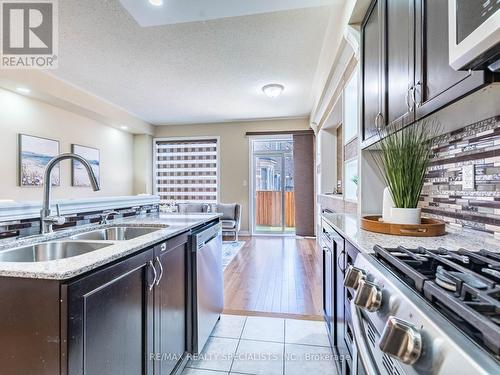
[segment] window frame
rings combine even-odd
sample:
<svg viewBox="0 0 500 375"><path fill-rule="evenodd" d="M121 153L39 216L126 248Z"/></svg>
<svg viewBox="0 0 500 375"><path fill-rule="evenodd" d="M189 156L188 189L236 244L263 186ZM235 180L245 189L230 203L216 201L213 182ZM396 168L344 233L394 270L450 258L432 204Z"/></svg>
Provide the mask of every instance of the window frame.
<svg viewBox="0 0 500 375"><path fill-rule="evenodd" d="M161 137L153 138L153 173L152 177L153 195L159 195L157 189L157 180L156 176L158 171L157 164L157 159L158 155L157 148L157 142L165 142L188 141L195 141L212 140L216 140L216 144L217 152L216 156L217 164L217 175L216 198L216 203L219 204L220 202L220 194L221 176L220 172L221 170L220 147L220 136L187 136L183 137ZM198 203L202 201L200 201L192 201Z"/></svg>

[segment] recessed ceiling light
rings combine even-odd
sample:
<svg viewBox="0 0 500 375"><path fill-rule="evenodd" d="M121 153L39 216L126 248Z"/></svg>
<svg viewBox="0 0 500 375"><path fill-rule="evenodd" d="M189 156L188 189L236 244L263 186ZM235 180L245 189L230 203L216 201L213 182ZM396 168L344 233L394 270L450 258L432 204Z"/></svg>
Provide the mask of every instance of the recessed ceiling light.
<svg viewBox="0 0 500 375"><path fill-rule="evenodd" d="M123 130L127 130L128 128L128 126L123 125L119 127Z"/></svg>
<svg viewBox="0 0 500 375"><path fill-rule="evenodd" d="M163 5L163 0L148 0L151 5L158 7Z"/></svg>
<svg viewBox="0 0 500 375"><path fill-rule="evenodd" d="M268 84L263 87L262 90L267 96L271 98L275 98L279 96L284 90L284 86L280 84Z"/></svg>
<svg viewBox="0 0 500 375"><path fill-rule="evenodd" d="M18 87L17 89L16 87L16 91L23 94L28 94L32 91L30 89L22 87Z"/></svg>

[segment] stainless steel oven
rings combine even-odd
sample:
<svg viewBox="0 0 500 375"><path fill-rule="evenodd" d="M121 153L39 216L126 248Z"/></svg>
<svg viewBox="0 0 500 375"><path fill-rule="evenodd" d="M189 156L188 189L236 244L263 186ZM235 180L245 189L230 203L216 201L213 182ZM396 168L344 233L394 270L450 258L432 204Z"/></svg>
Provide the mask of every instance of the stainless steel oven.
<svg viewBox="0 0 500 375"><path fill-rule="evenodd" d="M449 56L450 64L455 70L472 69L489 69L493 71L500 71L500 1L496 0L448 0L449 24Z"/></svg>

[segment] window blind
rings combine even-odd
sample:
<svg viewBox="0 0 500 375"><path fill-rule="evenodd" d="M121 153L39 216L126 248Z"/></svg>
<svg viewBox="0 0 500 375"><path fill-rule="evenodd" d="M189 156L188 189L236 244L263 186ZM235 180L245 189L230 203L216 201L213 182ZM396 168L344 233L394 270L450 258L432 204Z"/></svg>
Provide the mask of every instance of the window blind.
<svg viewBox="0 0 500 375"><path fill-rule="evenodd" d="M155 170L156 194L160 196L162 202L167 202L183 203L192 202L217 203L218 193L218 144L217 139L202 139L198 140L155 140Z"/></svg>

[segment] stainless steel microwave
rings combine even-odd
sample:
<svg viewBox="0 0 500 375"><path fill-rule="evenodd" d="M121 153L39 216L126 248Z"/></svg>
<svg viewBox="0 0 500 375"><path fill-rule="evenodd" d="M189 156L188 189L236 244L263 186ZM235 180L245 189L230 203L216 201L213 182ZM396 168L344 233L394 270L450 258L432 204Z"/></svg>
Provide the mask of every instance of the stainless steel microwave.
<svg viewBox="0 0 500 375"><path fill-rule="evenodd" d="M489 69L493 71L500 71L500 0L448 0L449 32L449 59L451 67L457 70L472 69Z"/></svg>

